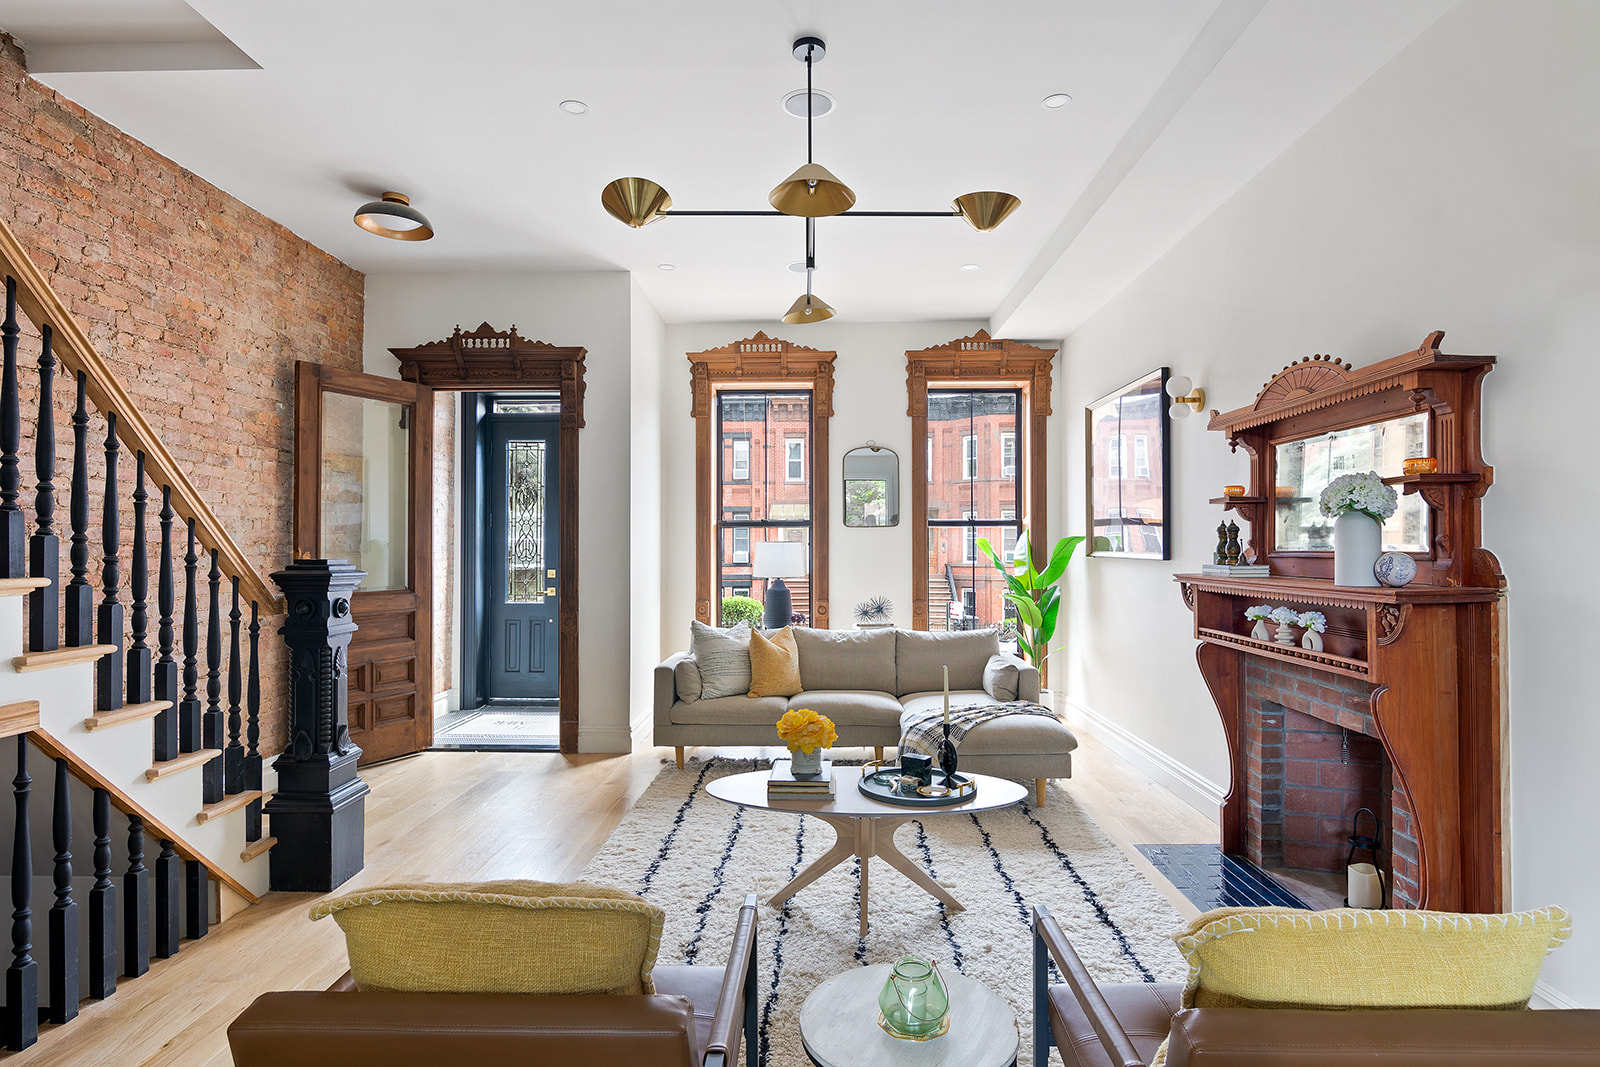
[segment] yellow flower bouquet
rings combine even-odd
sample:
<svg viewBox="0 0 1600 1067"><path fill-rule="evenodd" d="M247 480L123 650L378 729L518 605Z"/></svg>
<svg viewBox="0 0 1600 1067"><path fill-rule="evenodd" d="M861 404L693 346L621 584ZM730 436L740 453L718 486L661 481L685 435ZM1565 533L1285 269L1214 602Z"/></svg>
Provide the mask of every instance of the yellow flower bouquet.
<svg viewBox="0 0 1600 1067"><path fill-rule="evenodd" d="M786 712L776 724L777 733L791 752L802 752L809 755L816 749L825 749L831 747L837 739L837 731L832 721L810 709L798 709Z"/></svg>

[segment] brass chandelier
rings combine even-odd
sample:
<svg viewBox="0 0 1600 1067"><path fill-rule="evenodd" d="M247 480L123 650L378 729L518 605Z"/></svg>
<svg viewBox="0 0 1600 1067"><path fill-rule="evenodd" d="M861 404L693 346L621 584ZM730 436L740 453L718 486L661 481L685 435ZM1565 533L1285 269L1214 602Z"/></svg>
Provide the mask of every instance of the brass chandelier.
<svg viewBox="0 0 1600 1067"><path fill-rule="evenodd" d="M795 40L791 53L806 66L806 114L807 162L772 190L767 198L773 210L672 210L672 199L658 183L642 177L623 177L610 182L601 193L601 204L611 216L636 229L667 216L792 216L806 219L805 256L806 289L783 316L784 323L803 324L834 317L834 309L812 293L812 276L815 269L815 219L825 217L961 217L978 231L992 231L1018 207L1021 201L1011 194L995 191L971 192L955 198L949 211L855 211L856 194L830 171L814 161L812 127L813 106L812 67L825 56L825 44L819 37L805 36Z"/></svg>

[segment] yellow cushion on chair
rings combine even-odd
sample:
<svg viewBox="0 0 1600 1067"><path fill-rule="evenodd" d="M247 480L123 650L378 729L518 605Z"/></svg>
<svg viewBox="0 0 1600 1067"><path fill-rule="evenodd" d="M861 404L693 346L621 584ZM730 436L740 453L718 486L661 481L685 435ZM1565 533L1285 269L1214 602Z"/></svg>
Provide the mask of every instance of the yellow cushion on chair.
<svg viewBox="0 0 1600 1067"><path fill-rule="evenodd" d="M748 697L793 696L802 691L799 666L799 656L792 628L787 626L768 635L755 630L750 639L751 684Z"/></svg>
<svg viewBox="0 0 1600 1067"><path fill-rule="evenodd" d="M345 933L352 976L361 990L405 992L493 992L545 994L635 994L655 992L651 974L659 946L665 911L630 892L582 883L564 884L509 880L479 883L387 885L353 892L318 903L309 914L313 920L332 915Z"/></svg>
<svg viewBox="0 0 1600 1067"><path fill-rule="evenodd" d="M1428 1008L1520 1009L1527 1006L1546 955L1569 936L1571 923L1567 912L1558 906L1511 914L1475 914L1422 911L1343 909L1321 912L1269 907L1217 909L1202 915L1174 940L1190 965L1182 1003L1187 1007L1278 1007L1307 1009Z"/></svg>

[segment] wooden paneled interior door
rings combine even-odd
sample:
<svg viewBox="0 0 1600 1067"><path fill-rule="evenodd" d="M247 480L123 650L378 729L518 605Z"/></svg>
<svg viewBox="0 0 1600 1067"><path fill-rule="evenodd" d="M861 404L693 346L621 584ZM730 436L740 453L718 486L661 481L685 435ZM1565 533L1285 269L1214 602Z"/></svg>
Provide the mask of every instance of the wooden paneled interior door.
<svg viewBox="0 0 1600 1067"><path fill-rule="evenodd" d="M295 488L293 541L296 558L343 558L367 573L350 606L358 629L351 643L347 668L350 731L364 765L420 751L432 744L432 464L433 390L418 384L342 370L302 361L296 364Z"/></svg>

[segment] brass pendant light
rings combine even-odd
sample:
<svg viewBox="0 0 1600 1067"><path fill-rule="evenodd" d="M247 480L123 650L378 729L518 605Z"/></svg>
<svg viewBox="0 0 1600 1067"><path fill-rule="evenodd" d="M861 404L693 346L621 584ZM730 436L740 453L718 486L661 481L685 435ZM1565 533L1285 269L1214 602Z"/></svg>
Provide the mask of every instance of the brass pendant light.
<svg viewBox="0 0 1600 1067"><path fill-rule="evenodd" d="M785 323L795 325L819 322L834 316L836 310L812 293L812 279L815 268L815 220L808 217L806 221L806 256L805 260L806 290L791 306L782 318Z"/></svg>
<svg viewBox="0 0 1600 1067"><path fill-rule="evenodd" d="M978 231L985 232L993 230L1011 214L1020 204L1020 200L1011 194L995 191L984 191L965 194L957 198L952 205L956 212Z"/></svg>
<svg viewBox="0 0 1600 1067"><path fill-rule="evenodd" d="M411 207L408 196L397 192L384 192L379 200L362 205L355 213L354 220L359 227L380 236L401 241L423 241L435 236L429 220L419 211Z"/></svg>
<svg viewBox="0 0 1600 1067"><path fill-rule="evenodd" d="M793 54L805 63L807 74L806 92L807 162L770 192L769 203L781 213L807 218L826 217L843 213L851 208L856 200L855 194L826 168L813 161L812 116L812 64L825 56L825 44L817 37L802 37L794 43Z"/></svg>
<svg viewBox="0 0 1600 1067"><path fill-rule="evenodd" d="M602 193L602 205L611 216L634 228L639 228L659 219L663 213L671 208L671 198L661 186L651 180L639 177L627 177L614 180L606 186Z"/></svg>

